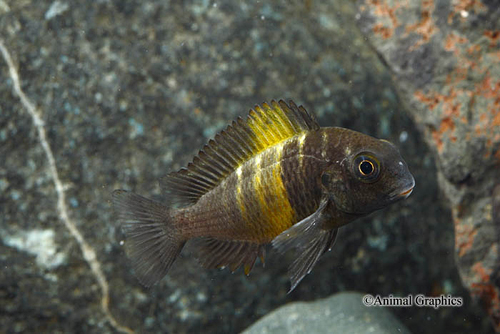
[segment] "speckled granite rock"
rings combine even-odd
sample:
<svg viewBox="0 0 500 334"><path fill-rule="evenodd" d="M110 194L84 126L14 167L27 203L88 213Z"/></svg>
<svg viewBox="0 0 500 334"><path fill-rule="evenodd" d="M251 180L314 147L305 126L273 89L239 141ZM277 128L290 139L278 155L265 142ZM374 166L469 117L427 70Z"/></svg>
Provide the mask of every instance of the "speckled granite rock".
<svg viewBox="0 0 500 334"><path fill-rule="evenodd" d="M451 206L455 231L455 243L456 257L462 279L474 297L478 298L488 311L496 329L500 333L500 217L494 214L500 205L493 195L495 187L500 187L500 9L498 1L483 0L471 1L451 1L445 0L404 2L388 0L376 1L364 0L357 3L361 13L359 24L391 69L403 100L408 101L408 109L431 147L438 163L438 181Z"/></svg>
<svg viewBox="0 0 500 334"><path fill-rule="evenodd" d="M466 298L463 308L409 308L392 310L412 332L491 332L483 311L469 299L456 273L453 251L453 227L448 210L440 202L433 160L410 120L405 114L386 69L355 26L356 12L348 1L286 1L269 2L132 0L67 1L0 0L0 38L21 78L21 88L42 118L37 122L14 90L15 83L3 56L0 60L0 305L0 329L9 332L110 332L133 330L139 332L238 332L280 305L297 300L312 300L345 290L365 291L379 295L419 293L430 295L449 293ZM333 252L324 257L292 294L287 295L286 263L271 251L265 269L257 265L249 279L244 274L202 270L186 251L165 279L151 289L143 289L135 280L119 243L123 237L110 209L110 192L116 188L128 188L149 197L161 198L156 179L185 164L210 137L237 116L244 115L253 104L280 97L294 99L316 113L322 125L347 127L397 142L417 181L417 188L409 199L342 229ZM40 130L44 133L46 146L40 140ZM55 160L51 166L47 147ZM54 166L59 182L54 186Z"/></svg>
<svg viewBox="0 0 500 334"><path fill-rule="evenodd" d="M245 330L242 334L284 334L307 333L326 334L335 333L352 334L363 333L386 334L409 334L408 329L393 316L388 309L380 307L366 307L362 302L363 295L358 293L346 292L336 294L328 298L306 303L298 302L285 305L270 313Z"/></svg>

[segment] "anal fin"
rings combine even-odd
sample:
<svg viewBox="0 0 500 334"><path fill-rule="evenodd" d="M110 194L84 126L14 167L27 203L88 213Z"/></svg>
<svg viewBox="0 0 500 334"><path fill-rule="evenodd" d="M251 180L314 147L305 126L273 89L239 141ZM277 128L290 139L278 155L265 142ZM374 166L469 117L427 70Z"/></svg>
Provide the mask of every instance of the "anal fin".
<svg viewBox="0 0 500 334"><path fill-rule="evenodd" d="M327 213L325 213L328 203L328 199L324 198L321 202L317 210L311 215L305 218L280 234L271 243L281 254L293 249L297 252L297 257L289 268L289 273L291 284L290 292L294 289L305 276L310 273L322 254L331 249L336 239L338 228L326 229L325 227L331 218Z"/></svg>
<svg viewBox="0 0 500 334"><path fill-rule="evenodd" d="M239 267L243 266L246 275L248 276L254 265L258 256L264 264L265 250L264 245L250 242L240 241L217 240L213 238L206 237L195 240L195 246L198 252L197 258L204 268L214 268L229 267L232 272L236 271Z"/></svg>

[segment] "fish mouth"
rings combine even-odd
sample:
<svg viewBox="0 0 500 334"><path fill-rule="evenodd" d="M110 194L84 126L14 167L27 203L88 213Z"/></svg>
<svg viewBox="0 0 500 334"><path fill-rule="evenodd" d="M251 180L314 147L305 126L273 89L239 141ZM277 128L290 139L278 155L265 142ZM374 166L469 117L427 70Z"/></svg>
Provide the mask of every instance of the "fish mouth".
<svg viewBox="0 0 500 334"><path fill-rule="evenodd" d="M402 192L398 195L396 196L398 197L402 197L406 198L412 193L414 186L411 186L410 188Z"/></svg>
<svg viewBox="0 0 500 334"><path fill-rule="evenodd" d="M403 188L402 192L400 189L399 189L395 191L390 194L390 199L392 200L396 200L405 199L408 197L409 197L413 190L415 185L415 181L413 179L413 182L407 186Z"/></svg>

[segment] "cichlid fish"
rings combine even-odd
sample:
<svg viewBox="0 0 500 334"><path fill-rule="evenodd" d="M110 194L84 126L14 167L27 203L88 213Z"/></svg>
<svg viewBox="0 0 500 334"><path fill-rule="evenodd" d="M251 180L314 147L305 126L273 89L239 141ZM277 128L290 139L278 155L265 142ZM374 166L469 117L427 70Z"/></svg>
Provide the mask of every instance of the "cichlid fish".
<svg viewBox="0 0 500 334"><path fill-rule="evenodd" d="M130 192L118 189L113 192L114 208L122 224L126 238L125 249L132 262L135 273L141 283L148 287L160 280L167 272L187 241L194 240L198 247L198 256L202 265L207 268L228 267L233 271L242 266L248 276L258 256L264 261L265 245L270 243L281 253L295 248L297 256L289 268L291 292L312 269L322 254L331 249L336 239L338 228L356 219L409 196L415 184L414 178L395 146L386 140L381 140L347 129L334 127L320 128L313 115L291 101L287 104L282 100L253 108L246 119L239 118L208 142L188 166L159 180L166 195L166 203L159 203Z"/></svg>

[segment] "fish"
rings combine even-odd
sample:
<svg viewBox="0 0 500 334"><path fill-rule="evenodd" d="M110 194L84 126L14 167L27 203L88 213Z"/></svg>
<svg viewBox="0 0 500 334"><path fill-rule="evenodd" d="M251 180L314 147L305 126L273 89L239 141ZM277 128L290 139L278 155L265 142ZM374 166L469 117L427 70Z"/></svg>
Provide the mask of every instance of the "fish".
<svg viewBox="0 0 500 334"><path fill-rule="evenodd" d="M288 270L292 291L313 268L323 254L333 248L339 228L357 219L408 197L414 189L415 180L395 145L385 139L378 139L349 129L338 127L320 127L313 114L291 101L273 100L251 109L245 119L239 117L207 143L186 167L167 175L159 180L165 201L159 202L120 188L112 193L113 206L125 236L125 252L130 259L136 276L144 286L151 287L165 276L187 242L194 244L196 257L204 268L229 268L233 272L242 267L248 276L258 257L264 265L267 244L271 245L281 254L295 252Z"/></svg>

